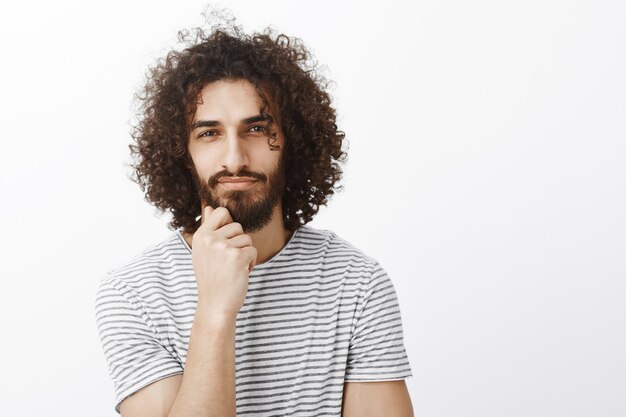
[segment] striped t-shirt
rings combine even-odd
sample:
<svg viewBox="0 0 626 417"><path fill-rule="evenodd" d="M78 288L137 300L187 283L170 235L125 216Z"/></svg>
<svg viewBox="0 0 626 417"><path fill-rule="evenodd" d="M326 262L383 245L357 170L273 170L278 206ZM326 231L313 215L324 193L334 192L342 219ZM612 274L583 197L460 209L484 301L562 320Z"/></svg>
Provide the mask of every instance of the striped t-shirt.
<svg viewBox="0 0 626 417"><path fill-rule="evenodd" d="M394 286L380 264L331 231L304 225L295 231L287 244L268 261L256 265L249 277L248 291L243 305L236 318L236 416L340 416L344 382L398 380L412 375L404 344L400 310ZM115 410L119 413L120 402L147 385L169 376L183 374L197 301L197 288L192 263L191 250L178 229L162 242L148 248L125 265L109 272L102 278L95 300L96 321L104 353L115 390Z"/></svg>

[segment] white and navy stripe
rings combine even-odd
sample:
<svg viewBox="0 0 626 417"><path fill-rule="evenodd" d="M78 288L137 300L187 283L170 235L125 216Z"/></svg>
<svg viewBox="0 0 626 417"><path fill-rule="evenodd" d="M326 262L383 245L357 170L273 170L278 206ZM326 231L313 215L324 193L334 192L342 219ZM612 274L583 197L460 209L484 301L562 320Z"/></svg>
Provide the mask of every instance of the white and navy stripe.
<svg viewBox="0 0 626 417"><path fill-rule="evenodd" d="M238 416L340 416L344 381L378 381L403 379L412 375L404 345L400 310L393 283L378 262L332 232L303 225L295 232L286 246L267 262L256 265L249 277L248 293L236 320L236 399ZM95 300L97 326L115 390L115 410L119 413L119 402L143 387L162 378L183 373L197 301L197 290L190 249L178 229L165 240L145 250L124 266L109 272L101 281Z"/></svg>

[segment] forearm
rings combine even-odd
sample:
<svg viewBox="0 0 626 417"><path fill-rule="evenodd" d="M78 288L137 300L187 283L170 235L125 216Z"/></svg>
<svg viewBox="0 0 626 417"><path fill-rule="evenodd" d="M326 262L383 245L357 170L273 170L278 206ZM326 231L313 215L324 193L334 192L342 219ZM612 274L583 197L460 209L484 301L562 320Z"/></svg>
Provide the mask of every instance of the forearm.
<svg viewBox="0 0 626 417"><path fill-rule="evenodd" d="M167 417L236 417L235 384L235 338L236 324L235 317L220 316L211 313L199 304L192 326L188 353L180 389Z"/></svg>

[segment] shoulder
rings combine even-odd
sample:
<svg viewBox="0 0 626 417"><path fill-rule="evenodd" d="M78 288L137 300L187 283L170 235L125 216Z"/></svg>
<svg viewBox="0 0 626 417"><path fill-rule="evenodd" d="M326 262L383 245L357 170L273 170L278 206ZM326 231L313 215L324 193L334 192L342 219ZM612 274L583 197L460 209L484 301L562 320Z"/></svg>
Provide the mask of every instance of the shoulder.
<svg viewBox="0 0 626 417"><path fill-rule="evenodd" d="M183 269L190 263L190 253L177 230L160 241L145 248L131 257L120 265L106 272L101 278L99 291L113 289L123 292L141 293L156 285L161 285L175 277L172 272Z"/></svg>
<svg viewBox="0 0 626 417"><path fill-rule="evenodd" d="M321 253L328 261L336 264L340 264L361 270L373 272L380 268L379 262L373 257L363 251L350 241L333 231L326 229L319 229L305 224L299 231L299 241L309 249L315 250Z"/></svg>

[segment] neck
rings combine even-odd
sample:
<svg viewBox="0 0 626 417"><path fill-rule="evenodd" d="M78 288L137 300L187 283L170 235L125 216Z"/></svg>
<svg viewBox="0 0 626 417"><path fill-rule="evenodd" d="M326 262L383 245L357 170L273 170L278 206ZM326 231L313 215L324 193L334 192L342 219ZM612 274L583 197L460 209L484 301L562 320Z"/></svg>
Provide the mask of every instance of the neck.
<svg viewBox="0 0 626 417"><path fill-rule="evenodd" d="M284 227L282 212L282 208L279 203L273 210L272 219L268 224L258 231L247 233L251 238L254 246L257 250L257 265L266 262L279 252L286 245L293 233Z"/></svg>
<svg viewBox="0 0 626 417"><path fill-rule="evenodd" d="M279 203L274 209L271 221L261 229L255 232L247 233L251 238L254 246L257 250L257 256L256 265L266 262L279 252L287 244L293 233L285 228L282 215L282 207ZM192 248L192 242L193 234L186 232L182 232L183 236L190 248Z"/></svg>

